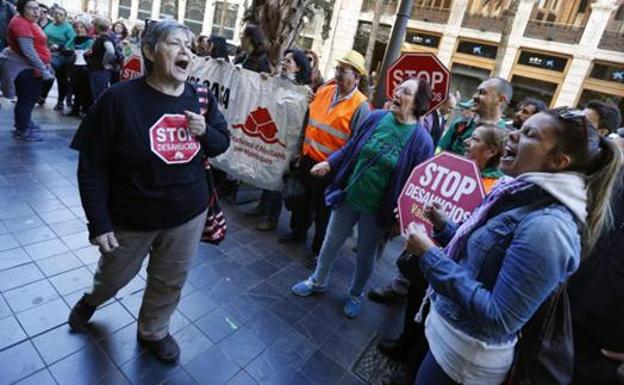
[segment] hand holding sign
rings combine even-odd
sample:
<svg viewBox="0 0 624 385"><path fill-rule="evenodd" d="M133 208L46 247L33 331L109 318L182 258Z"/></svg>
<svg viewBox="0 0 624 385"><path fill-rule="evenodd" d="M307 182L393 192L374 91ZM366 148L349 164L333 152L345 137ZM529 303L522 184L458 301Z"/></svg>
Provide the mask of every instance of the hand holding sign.
<svg viewBox="0 0 624 385"><path fill-rule="evenodd" d="M448 216L444 212L440 203L436 202L433 202L425 207L425 217L432 223L434 230L438 231L442 230L448 221Z"/></svg>
<svg viewBox="0 0 624 385"><path fill-rule="evenodd" d="M206 129L206 125L204 117L200 114L186 110L185 115L188 120L188 130L196 136L201 136L205 133Z"/></svg>
<svg viewBox="0 0 624 385"><path fill-rule="evenodd" d="M405 237L406 243L405 250L409 253L418 257L422 255L428 251L435 246L434 242L428 237L426 228L420 223L411 222L403 234L404 239Z"/></svg>

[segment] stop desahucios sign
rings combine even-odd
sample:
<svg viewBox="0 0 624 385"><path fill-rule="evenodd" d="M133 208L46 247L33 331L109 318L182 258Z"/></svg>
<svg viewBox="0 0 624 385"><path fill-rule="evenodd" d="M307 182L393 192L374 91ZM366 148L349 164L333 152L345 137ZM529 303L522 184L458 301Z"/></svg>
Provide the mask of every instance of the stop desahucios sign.
<svg viewBox="0 0 624 385"><path fill-rule="evenodd" d="M448 70L433 53L409 53L401 56L388 68L386 79L386 97L391 101L396 87L406 80L413 77L420 78L430 83L433 92L433 96L428 109L427 114L440 106L447 100L448 96L450 80L450 75Z"/></svg>
<svg viewBox="0 0 624 385"><path fill-rule="evenodd" d="M121 72L120 79L123 80L129 80L141 76L143 72L142 67L142 62L141 57L136 55L132 55L125 61Z"/></svg>
<svg viewBox="0 0 624 385"><path fill-rule="evenodd" d="M438 202L451 221L458 223L465 221L484 198L485 194L478 167L473 161L451 153L444 152L415 167L403 188L398 200L399 215L401 230L404 231L411 222L424 226L428 234L432 234L433 228L431 222L425 217L424 212L426 206L434 202Z"/></svg>
<svg viewBox="0 0 624 385"><path fill-rule="evenodd" d="M192 134L188 129L188 121L185 115L175 114L165 114L149 129L150 145L151 151L155 154L167 164L181 164L190 162L197 154L201 147L197 137Z"/></svg>

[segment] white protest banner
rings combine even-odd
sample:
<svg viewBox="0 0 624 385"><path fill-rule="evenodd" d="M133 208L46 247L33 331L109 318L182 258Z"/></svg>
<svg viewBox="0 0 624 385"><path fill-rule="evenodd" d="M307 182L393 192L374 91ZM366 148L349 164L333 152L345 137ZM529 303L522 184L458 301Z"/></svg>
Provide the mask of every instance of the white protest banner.
<svg viewBox="0 0 624 385"><path fill-rule="evenodd" d="M310 92L306 87L296 86L286 81L271 77L265 79L259 74L222 61L209 58L194 57L188 81L207 86L218 101L218 107L226 119L231 136L231 147L223 154L211 160L211 164L229 174L236 179L269 190L280 191L283 183L282 176L287 170L290 160L300 151L299 144L303 134L302 127L310 96ZM129 79L139 76L143 73L142 60L139 47L135 45L125 45L124 52L126 58L122 74L122 79Z"/></svg>

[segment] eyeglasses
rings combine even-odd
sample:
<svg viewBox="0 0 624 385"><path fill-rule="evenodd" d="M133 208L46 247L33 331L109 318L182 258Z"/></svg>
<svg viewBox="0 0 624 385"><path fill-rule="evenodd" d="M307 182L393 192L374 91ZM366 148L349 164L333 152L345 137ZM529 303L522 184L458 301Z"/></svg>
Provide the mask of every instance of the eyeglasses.
<svg viewBox="0 0 624 385"><path fill-rule="evenodd" d="M346 69L342 67L338 66L337 66L334 68L336 73L341 74L355 74L355 72L354 71L350 69Z"/></svg>

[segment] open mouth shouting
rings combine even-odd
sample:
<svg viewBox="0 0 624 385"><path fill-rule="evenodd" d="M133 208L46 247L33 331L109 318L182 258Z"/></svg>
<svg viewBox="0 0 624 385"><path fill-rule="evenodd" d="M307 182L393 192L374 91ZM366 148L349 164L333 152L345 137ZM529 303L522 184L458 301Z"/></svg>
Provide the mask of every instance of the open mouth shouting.
<svg viewBox="0 0 624 385"><path fill-rule="evenodd" d="M516 149L512 147L508 144L506 144L504 148L503 156L500 158L501 163L512 163L516 158L516 153L517 155Z"/></svg>
<svg viewBox="0 0 624 385"><path fill-rule="evenodd" d="M174 64L176 69L184 73L185 73L189 70L190 64L190 60L187 58L180 58L182 59L177 59Z"/></svg>

